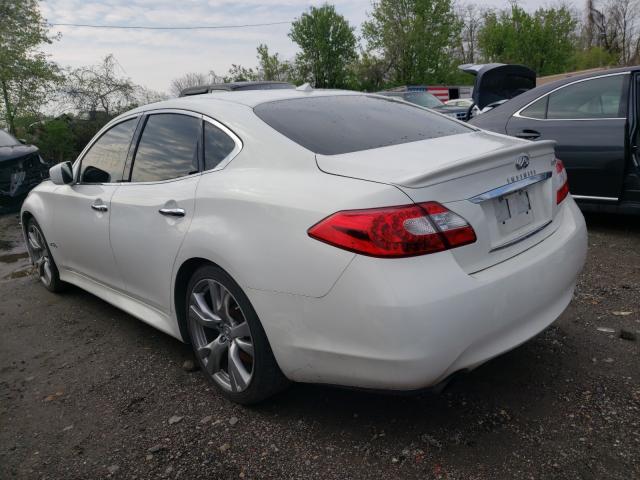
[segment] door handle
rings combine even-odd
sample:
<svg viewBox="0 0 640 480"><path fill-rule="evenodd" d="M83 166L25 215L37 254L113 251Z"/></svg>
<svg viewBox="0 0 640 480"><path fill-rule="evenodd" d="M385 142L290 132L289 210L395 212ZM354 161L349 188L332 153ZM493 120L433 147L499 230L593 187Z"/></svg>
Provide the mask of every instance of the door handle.
<svg viewBox="0 0 640 480"><path fill-rule="evenodd" d="M184 217L186 213L184 209L180 208L162 208L158 210L160 214L167 216Z"/></svg>
<svg viewBox="0 0 640 480"><path fill-rule="evenodd" d="M538 131L527 129L525 129L515 134L516 137L529 140L534 140L540 137L541 135Z"/></svg>
<svg viewBox="0 0 640 480"><path fill-rule="evenodd" d="M91 203L91 208L96 211L103 212L109 211L107 205L103 204L99 204L93 203L92 205Z"/></svg>

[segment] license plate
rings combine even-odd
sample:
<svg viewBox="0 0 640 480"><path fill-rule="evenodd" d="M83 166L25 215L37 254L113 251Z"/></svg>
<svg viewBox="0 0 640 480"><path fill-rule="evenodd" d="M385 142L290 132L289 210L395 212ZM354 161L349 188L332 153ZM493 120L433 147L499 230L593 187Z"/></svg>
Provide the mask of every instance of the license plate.
<svg viewBox="0 0 640 480"><path fill-rule="evenodd" d="M496 214L496 218L501 229L506 233L511 232L531 223L533 220L533 215L528 190L522 189L507 195L499 197L494 200L494 205Z"/></svg>

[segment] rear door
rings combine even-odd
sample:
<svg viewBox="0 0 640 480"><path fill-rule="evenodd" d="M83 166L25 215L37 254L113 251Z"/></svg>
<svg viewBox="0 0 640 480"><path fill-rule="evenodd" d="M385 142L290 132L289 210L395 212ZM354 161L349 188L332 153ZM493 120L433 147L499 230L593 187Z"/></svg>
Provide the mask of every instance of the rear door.
<svg viewBox="0 0 640 480"><path fill-rule="evenodd" d="M556 155L563 161L568 172L571 193L577 198L616 202L621 196L626 161L625 138L626 134L629 73L621 73L580 80L560 87L532 102L514 114L507 124L507 134L531 140L556 140Z"/></svg>
<svg viewBox="0 0 640 480"><path fill-rule="evenodd" d="M170 313L170 290L174 261L191 222L195 208L195 191L200 178L202 123L202 115L181 111L161 111L146 115L144 127L139 137L130 173L130 181L122 184L111 200L112 205L110 234L114 254L129 295L165 313Z"/></svg>

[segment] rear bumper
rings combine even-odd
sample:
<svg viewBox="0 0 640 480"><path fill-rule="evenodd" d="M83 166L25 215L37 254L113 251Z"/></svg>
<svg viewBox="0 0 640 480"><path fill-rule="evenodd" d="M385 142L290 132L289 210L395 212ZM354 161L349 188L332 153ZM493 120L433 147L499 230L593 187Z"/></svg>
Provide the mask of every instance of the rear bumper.
<svg viewBox="0 0 640 480"><path fill-rule="evenodd" d="M517 256L473 275L466 275L449 252L405 259L387 260L356 256L328 294L321 299L255 290L246 292L261 319L279 365L287 377L296 381L324 383L377 389L412 390L435 384L458 370L472 368L530 339L555 321L571 300L577 276L584 263L587 247L585 222L574 201L569 197L558 212L563 217L557 230L543 241Z"/></svg>

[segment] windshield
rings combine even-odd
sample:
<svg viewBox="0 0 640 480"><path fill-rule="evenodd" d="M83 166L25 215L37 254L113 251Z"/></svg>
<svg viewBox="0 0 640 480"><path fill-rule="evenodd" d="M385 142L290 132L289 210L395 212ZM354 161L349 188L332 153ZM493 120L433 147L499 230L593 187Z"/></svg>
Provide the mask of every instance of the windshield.
<svg viewBox="0 0 640 480"><path fill-rule="evenodd" d="M409 102L423 107L432 108L442 106L443 104L438 98L431 94L427 92L410 92L403 95L404 100Z"/></svg>
<svg viewBox="0 0 640 480"><path fill-rule="evenodd" d="M19 145L19 142L12 136L3 130L0 130L0 146L10 146Z"/></svg>

